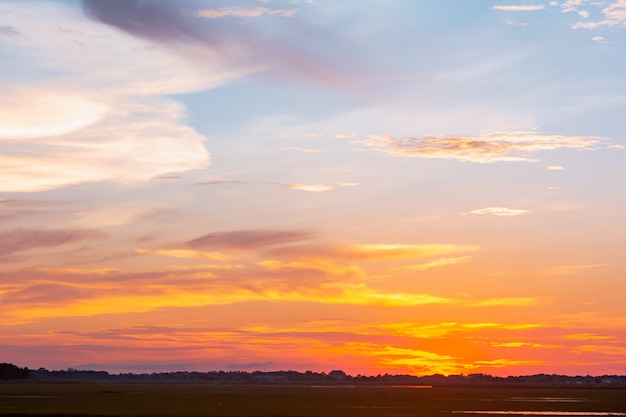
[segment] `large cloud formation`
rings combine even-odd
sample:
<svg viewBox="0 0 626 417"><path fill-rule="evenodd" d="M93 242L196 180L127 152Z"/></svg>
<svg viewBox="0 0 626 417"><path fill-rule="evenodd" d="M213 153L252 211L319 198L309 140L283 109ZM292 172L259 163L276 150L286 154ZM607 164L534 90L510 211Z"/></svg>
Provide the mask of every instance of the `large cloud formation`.
<svg viewBox="0 0 626 417"><path fill-rule="evenodd" d="M85 19L69 6L52 3L36 8L17 2L9 2L0 16L0 26L10 21L20 35L0 38L8 54L13 57L14 65L2 70L0 108L0 141L3 151L0 157L0 192L38 192L82 183L103 182L140 182L164 174L202 168L209 163L209 154L204 145L205 137L186 125L185 106L164 95L196 91L227 82L233 75L218 62L202 67L186 61L170 51L160 49L101 24Z"/></svg>

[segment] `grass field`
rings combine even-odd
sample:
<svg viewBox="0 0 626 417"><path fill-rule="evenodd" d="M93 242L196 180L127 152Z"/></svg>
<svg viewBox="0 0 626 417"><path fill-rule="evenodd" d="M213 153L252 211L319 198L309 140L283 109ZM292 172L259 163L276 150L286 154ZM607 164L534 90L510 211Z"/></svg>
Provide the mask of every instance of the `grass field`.
<svg viewBox="0 0 626 417"><path fill-rule="evenodd" d="M600 412L626 413L626 390L595 389L497 388L439 388L425 389L402 387L320 387L256 385L229 386L182 384L68 384L30 383L0 383L0 415L26 414L35 415L58 414L124 416L161 416L184 417L190 416L285 417L412 417L449 415L453 412L482 410Z"/></svg>

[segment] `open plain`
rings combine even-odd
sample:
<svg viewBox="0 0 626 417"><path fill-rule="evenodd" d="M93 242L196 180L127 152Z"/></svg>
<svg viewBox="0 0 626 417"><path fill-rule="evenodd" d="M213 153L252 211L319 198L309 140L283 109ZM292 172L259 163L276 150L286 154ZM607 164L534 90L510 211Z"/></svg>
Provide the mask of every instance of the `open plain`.
<svg viewBox="0 0 626 417"><path fill-rule="evenodd" d="M626 389L554 388L517 388L437 387L431 388L376 386L318 386L260 385L163 384L38 383L37 383L0 383L0 416L30 415L35 416L51 415L100 416L169 416L176 417L207 416L258 417L262 416L281 417L405 417L436 416L458 414L492 414L535 415L562 415L585 416L626 415Z"/></svg>

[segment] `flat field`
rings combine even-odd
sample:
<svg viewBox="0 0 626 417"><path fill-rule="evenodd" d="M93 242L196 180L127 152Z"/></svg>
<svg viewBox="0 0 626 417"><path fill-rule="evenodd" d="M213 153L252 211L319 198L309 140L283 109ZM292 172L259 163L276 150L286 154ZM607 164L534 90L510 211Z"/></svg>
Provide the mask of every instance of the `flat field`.
<svg viewBox="0 0 626 417"><path fill-rule="evenodd" d="M611 389L501 388L435 388L338 386L330 387L262 385L141 384L98 384L94 383L72 384L50 383L0 383L0 416L21 415L156 416L185 417L196 416L247 417L405 417L440 416L467 411L507 411L560 412L576 412L572 415L603 415L594 413L626 413L626 390Z"/></svg>

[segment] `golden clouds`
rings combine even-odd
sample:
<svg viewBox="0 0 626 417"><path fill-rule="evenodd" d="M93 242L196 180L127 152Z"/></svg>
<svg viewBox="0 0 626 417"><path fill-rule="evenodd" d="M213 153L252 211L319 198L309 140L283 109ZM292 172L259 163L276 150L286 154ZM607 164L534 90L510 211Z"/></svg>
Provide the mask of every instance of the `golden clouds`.
<svg viewBox="0 0 626 417"><path fill-rule="evenodd" d="M539 299L531 297L526 297L510 298L494 298L481 301L475 303L474 305L478 307L508 306L514 307L528 306L535 305L539 303Z"/></svg>
<svg viewBox="0 0 626 417"><path fill-rule="evenodd" d="M538 343L522 342L494 342L491 346L497 347L520 348L524 347L537 348L551 348L549 349L559 348L559 346L553 345L547 345Z"/></svg>
<svg viewBox="0 0 626 417"><path fill-rule="evenodd" d="M545 270L544 269L544 274L551 275L569 275L578 273L586 270L593 269L605 266L608 266L605 264L592 264L588 265L568 265L551 267Z"/></svg>
<svg viewBox="0 0 626 417"><path fill-rule="evenodd" d="M440 258L436 260L429 262L421 264L415 265L404 266L397 268L400 270L405 270L411 272L424 271L432 268L436 268L444 266L453 265L465 262L471 259L471 256L461 256L463 257L447 258Z"/></svg>
<svg viewBox="0 0 626 417"><path fill-rule="evenodd" d="M392 259L411 259L422 258L437 255L461 252L474 251L478 249L476 246L465 246L446 244L425 244L419 245L397 244L364 244L360 245L354 245L346 248L344 254L349 259L364 259L369 260Z"/></svg>
<svg viewBox="0 0 626 417"><path fill-rule="evenodd" d="M411 336L417 338L440 338L452 335L466 334L470 333L476 335L486 332L490 334L507 331L516 331L520 332L545 327L545 324L533 323L521 323L511 324L488 322L474 323L441 322L433 324L425 324L405 322L401 323L390 323L377 325L378 328L390 331L395 335Z"/></svg>
<svg viewBox="0 0 626 417"><path fill-rule="evenodd" d="M404 348L399 348L391 346L380 346L376 351L370 348L369 355L379 356L380 365L384 367L405 368L411 369L414 373L425 374L448 374L461 373L468 368L460 362L458 357L443 355L432 352L414 349Z"/></svg>
<svg viewBox="0 0 626 417"><path fill-rule="evenodd" d="M363 143L379 151L392 156L409 157L453 159L472 162L485 163L516 161L537 161L529 155L537 152L562 149L591 150L596 149L600 143L600 139L595 137L552 135L545 135L532 131L514 131L512 132L502 132L480 136L452 136L436 137L432 136L399 138L391 135L370 135Z"/></svg>
<svg viewBox="0 0 626 417"><path fill-rule="evenodd" d="M449 299L431 295L379 291L359 281L363 274L357 268L339 265L282 264L270 261L261 262L261 268L216 268L196 269L157 273L138 273L116 270L93 271L87 270L29 270L20 274L23 278L1 288L4 308L0 315L0 321L4 323L21 322L53 317L86 316L135 312L147 312L167 307L193 307L212 305L222 305L253 301L286 302L312 302L330 305L343 304L388 306L392 307L447 303Z"/></svg>
<svg viewBox="0 0 626 417"><path fill-rule="evenodd" d="M280 248L270 252L275 255L294 257L302 259L339 259L347 261L367 261L390 260L409 260L421 259L434 256L455 253L476 251L479 247L468 245L440 244L419 244L415 245L407 244L330 244L324 245L313 244L304 246L285 248Z"/></svg>
<svg viewBox="0 0 626 417"><path fill-rule="evenodd" d="M29 320L46 317L87 316L109 313L146 312L161 308L222 305L253 301L286 302L312 302L327 305L339 304L369 306L405 307L460 302L448 296L416 291L396 291L377 287L376 280L372 280L366 263L374 261L404 262L430 258L443 254L472 251L478 247L448 244L345 244L320 242L317 234L306 230L288 230L255 229L210 233L172 247L137 248L135 254L147 257L156 256L174 258L186 264L166 266L163 270L137 271L124 269L102 268L96 270L45 268L24 271L16 275L25 277L7 287L3 299L12 300L13 308L6 308L4 320ZM442 264L442 260L434 260L428 268Z"/></svg>
<svg viewBox="0 0 626 417"><path fill-rule="evenodd" d="M588 341L589 340L611 340L615 339L615 336L592 334L587 333L585 334L571 334L566 336L566 338L576 340Z"/></svg>
<svg viewBox="0 0 626 417"><path fill-rule="evenodd" d="M196 250L178 249L150 250L146 249L136 249L135 252L139 254L146 255L153 254L177 258L194 259L201 259L219 261L227 261L233 258L229 255L218 252L194 251Z"/></svg>

